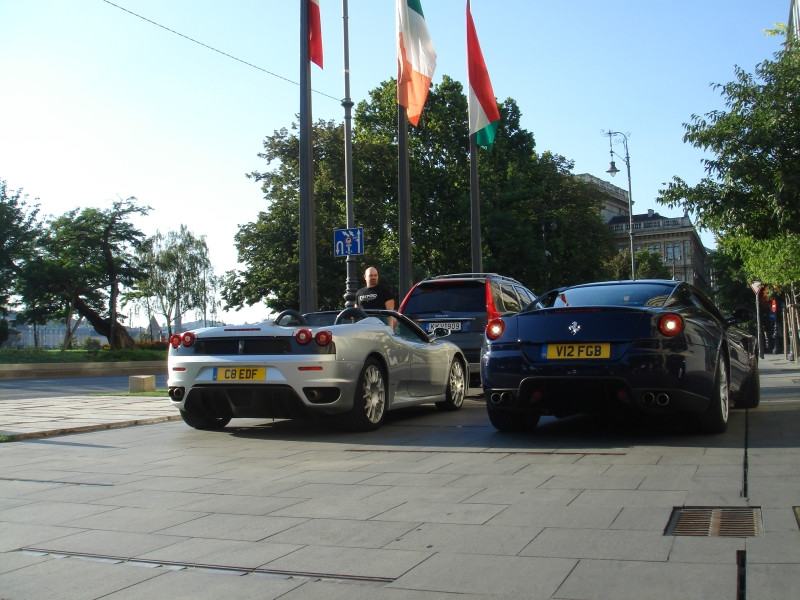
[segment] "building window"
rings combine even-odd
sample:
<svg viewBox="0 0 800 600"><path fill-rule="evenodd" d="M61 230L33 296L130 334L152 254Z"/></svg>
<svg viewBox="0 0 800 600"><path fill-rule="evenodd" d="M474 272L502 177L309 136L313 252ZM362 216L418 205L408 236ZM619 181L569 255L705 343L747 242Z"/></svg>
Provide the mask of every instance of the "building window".
<svg viewBox="0 0 800 600"><path fill-rule="evenodd" d="M657 244L652 244L648 247L648 251L651 253L660 253L661 251L661 244L659 243L655 243Z"/></svg>
<svg viewBox="0 0 800 600"><path fill-rule="evenodd" d="M678 242L665 243L666 251L665 260L681 260L681 244Z"/></svg>

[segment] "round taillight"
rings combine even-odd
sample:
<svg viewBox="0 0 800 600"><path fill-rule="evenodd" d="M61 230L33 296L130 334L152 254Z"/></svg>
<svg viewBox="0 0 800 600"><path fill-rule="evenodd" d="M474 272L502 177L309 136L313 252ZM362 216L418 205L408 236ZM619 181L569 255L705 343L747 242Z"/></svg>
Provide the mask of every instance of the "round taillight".
<svg viewBox="0 0 800 600"><path fill-rule="evenodd" d="M317 332L314 338L317 345L320 346L327 346L332 340L332 336L331 332L326 330L322 330Z"/></svg>
<svg viewBox="0 0 800 600"><path fill-rule="evenodd" d="M169 342L170 340L170 345L175 349L176 349L180 346L181 342L181 335L176 333L175 333L170 336Z"/></svg>
<svg viewBox="0 0 800 600"><path fill-rule="evenodd" d="M295 337L296 342L301 345L305 345L309 343L313 338L311 331L307 329L301 329L296 332Z"/></svg>
<svg viewBox="0 0 800 600"><path fill-rule="evenodd" d="M659 320L658 326L660 333L668 337L674 336L680 333L683 329L683 320L678 314L669 313L662 316Z"/></svg>
<svg viewBox="0 0 800 600"><path fill-rule="evenodd" d="M505 324L502 318L495 318L488 322L486 329L486 337L492 340L496 340L501 337L503 333L505 328Z"/></svg>
<svg viewBox="0 0 800 600"><path fill-rule="evenodd" d="M182 334L181 340L184 346L188 348L192 346L196 338L195 334L190 331Z"/></svg>

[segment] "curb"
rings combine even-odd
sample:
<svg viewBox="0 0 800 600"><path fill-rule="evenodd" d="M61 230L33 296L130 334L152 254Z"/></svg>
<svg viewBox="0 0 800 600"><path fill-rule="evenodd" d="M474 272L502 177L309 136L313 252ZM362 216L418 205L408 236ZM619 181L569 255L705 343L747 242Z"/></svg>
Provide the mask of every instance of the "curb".
<svg viewBox="0 0 800 600"><path fill-rule="evenodd" d="M52 437L56 436L122 428L133 426L154 424L178 420L182 417L178 414L168 416L129 420L110 423L101 423L90 425L52 429L41 431L12 434L4 435L0 434L0 443L20 441L32 439Z"/></svg>
<svg viewBox="0 0 800 600"><path fill-rule="evenodd" d="M33 379L62 377L138 375L165 375L167 371L166 361L95 362L89 363L38 363L16 364L0 364L0 380Z"/></svg>

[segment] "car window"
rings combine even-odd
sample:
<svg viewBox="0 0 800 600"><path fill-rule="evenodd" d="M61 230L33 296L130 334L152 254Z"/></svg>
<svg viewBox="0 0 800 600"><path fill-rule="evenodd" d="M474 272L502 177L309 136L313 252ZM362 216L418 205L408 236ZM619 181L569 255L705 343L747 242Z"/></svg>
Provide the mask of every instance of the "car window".
<svg viewBox="0 0 800 600"><path fill-rule="evenodd" d="M519 298L521 306L524 307L531 303L533 300L533 298L526 289L520 286L514 286Z"/></svg>
<svg viewBox="0 0 800 600"><path fill-rule="evenodd" d="M639 306L662 307L673 289L673 286L655 283L651 284L639 283L638 284L622 285L617 284L600 286L590 286L573 288L562 290L555 296L552 305L556 307L577 306Z"/></svg>
<svg viewBox="0 0 800 600"><path fill-rule="evenodd" d="M510 284L504 282L500 282L494 289L498 290L499 294L495 294L495 304L497 309L501 312L519 312L521 306L513 286Z"/></svg>
<svg viewBox="0 0 800 600"><path fill-rule="evenodd" d="M405 314L419 314L444 312L451 313L463 312L472 313L478 313L485 312L486 306L485 287L482 281L462 281L460 282L437 282L417 286L403 308Z"/></svg>
<svg viewBox="0 0 800 600"><path fill-rule="evenodd" d="M714 316L720 321L723 322L724 318L717 307L705 296L698 290L692 290L692 298L700 307Z"/></svg>

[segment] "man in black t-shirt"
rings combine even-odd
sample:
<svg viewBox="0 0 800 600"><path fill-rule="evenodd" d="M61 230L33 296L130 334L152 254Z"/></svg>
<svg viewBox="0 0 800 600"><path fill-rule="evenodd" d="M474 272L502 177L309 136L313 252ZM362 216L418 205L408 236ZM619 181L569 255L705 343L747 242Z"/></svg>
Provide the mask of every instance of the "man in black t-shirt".
<svg viewBox="0 0 800 600"><path fill-rule="evenodd" d="M390 289L379 283L379 276L376 267L368 267L365 272L364 276L367 286L358 290L356 298L356 307L364 309L388 309L393 310L395 305L394 301L394 297Z"/></svg>

